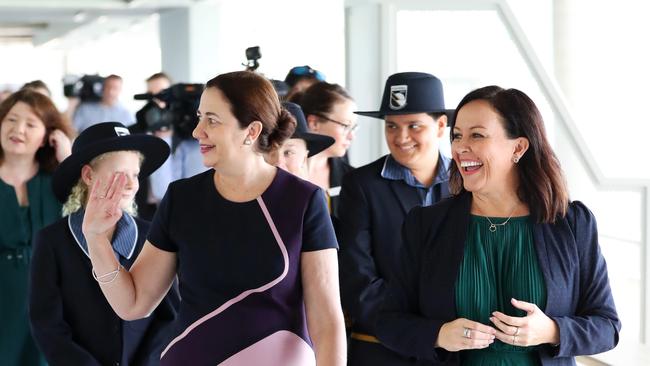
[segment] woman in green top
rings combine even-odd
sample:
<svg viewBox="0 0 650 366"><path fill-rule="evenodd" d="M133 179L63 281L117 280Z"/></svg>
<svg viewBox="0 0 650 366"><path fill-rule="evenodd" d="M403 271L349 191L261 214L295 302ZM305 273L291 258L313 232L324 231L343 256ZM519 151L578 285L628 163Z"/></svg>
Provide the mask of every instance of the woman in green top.
<svg viewBox="0 0 650 366"><path fill-rule="evenodd" d="M27 314L27 292L32 234L61 217L61 206L53 194L51 186L51 172L71 153L70 128L49 98L33 90L22 90L13 94L0 104L0 207L0 298L0 359L3 365L14 366L27 366L45 364L31 336Z"/></svg>
<svg viewBox="0 0 650 366"><path fill-rule="evenodd" d="M579 201L571 202L560 165L547 140L541 116L533 101L519 90L488 86L471 92L461 101L451 122L453 164L450 170L449 184L453 197L436 205L412 210L405 220L401 265L395 268L377 325L379 338L384 344L398 352L419 359L418 365L506 366L513 365L574 366L574 356L604 352L616 346L621 326L609 284L605 261L600 251L595 219L589 210Z"/></svg>

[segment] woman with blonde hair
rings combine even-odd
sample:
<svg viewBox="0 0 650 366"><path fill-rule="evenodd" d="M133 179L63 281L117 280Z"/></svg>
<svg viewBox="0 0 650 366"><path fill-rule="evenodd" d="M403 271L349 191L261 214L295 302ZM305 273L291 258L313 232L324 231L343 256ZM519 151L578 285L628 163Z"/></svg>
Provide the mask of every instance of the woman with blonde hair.
<svg viewBox="0 0 650 366"><path fill-rule="evenodd" d="M30 283L30 317L33 335L50 365L158 365L158 357L165 340L165 328L175 317L178 298L173 291L150 313L138 320L122 322L103 297L100 286L109 284L116 279L117 273L98 274L92 270L87 241L81 229L91 186L101 180L105 181L117 172L124 174L126 183L118 202L122 213L115 224L106 232L106 239L110 241L113 255L121 268L130 268L142 249L150 223L136 218L134 198L139 186L138 176L147 176L157 169L169 156L169 147L162 139L148 135L131 135L121 123L107 122L94 125L83 131L74 143L72 155L62 162L53 179L54 192L63 205L65 217L40 231L35 238Z"/></svg>

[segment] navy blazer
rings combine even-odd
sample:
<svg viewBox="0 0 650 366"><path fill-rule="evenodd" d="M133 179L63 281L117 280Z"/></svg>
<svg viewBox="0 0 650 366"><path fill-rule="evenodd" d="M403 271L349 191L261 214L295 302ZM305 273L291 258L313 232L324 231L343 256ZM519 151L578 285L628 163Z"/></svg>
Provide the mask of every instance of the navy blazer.
<svg viewBox="0 0 650 366"><path fill-rule="evenodd" d="M355 169L342 158L329 158L328 162L330 169L329 181L330 189L329 196L330 206L330 213L334 221L335 228L337 224L336 221L338 217L339 204L340 198L340 192L338 192L341 188L343 178L346 174ZM337 194L331 195L332 192L336 192Z"/></svg>
<svg viewBox="0 0 650 366"><path fill-rule="evenodd" d="M175 319L180 299L175 289L171 290L148 318L132 321L124 321L117 316L105 298L98 284L92 277L90 260L75 240L68 226L68 216L39 231L34 240L34 249L32 259L29 298L29 314L33 336L50 365L98 366L103 365L158 365L161 351L168 341L167 327ZM121 264L128 270L137 257L144 244L149 226L148 222L135 218L138 234L136 246L130 259L122 259Z"/></svg>
<svg viewBox="0 0 650 366"><path fill-rule="evenodd" d="M468 231L472 196L467 192L433 206L411 210L403 228L405 246L400 267L392 282L378 321L378 337L390 348L402 354L417 357L420 365L459 365L459 354L433 347L442 325L456 319L455 285L463 256L466 236ZM547 288L547 305L543 312L558 324L561 344L555 347L547 345L540 348L539 355L543 365L575 365L574 356L600 353L613 348L618 342L621 324L616 311L609 283L606 264L599 247L595 217L581 202L575 201L570 204L566 217L557 219L554 224L533 224L534 245Z"/></svg>
<svg viewBox="0 0 650 366"><path fill-rule="evenodd" d="M342 302L344 308L353 321L353 331L372 335L376 335L375 322L386 287L386 281L390 278L393 268L397 265L402 246L401 227L408 212L414 207L421 205L421 197L417 188L407 185L404 181L386 179L380 176L387 155L374 162L355 170L344 177L342 186L339 212L340 226L340 277ZM449 194L447 182L435 186L437 196L446 198Z"/></svg>

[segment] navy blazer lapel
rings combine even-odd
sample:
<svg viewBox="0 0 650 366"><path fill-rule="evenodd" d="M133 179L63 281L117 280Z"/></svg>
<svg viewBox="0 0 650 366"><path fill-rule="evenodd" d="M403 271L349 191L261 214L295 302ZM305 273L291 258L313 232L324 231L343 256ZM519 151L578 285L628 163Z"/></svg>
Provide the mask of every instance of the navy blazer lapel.
<svg viewBox="0 0 650 366"><path fill-rule="evenodd" d="M469 229L469 219L470 217L472 197L470 193L464 193L453 207L450 216L454 218L448 222L453 223L457 223L458 226L454 227L450 227L451 235L450 262L454 269L451 274L453 277L449 280L455 285L462 260L464 256L465 243ZM455 287L454 289L454 299L455 297Z"/></svg>
<svg viewBox="0 0 650 366"><path fill-rule="evenodd" d="M422 205L421 198L416 188L408 186L404 181L398 180L390 180L389 185L405 214L407 214L413 207Z"/></svg>
<svg viewBox="0 0 650 366"><path fill-rule="evenodd" d="M454 201L444 219L440 217L438 232L427 238L426 240L432 248L438 248L428 255L432 257L432 262L438 264L433 268L427 269L431 274L433 283L439 284L440 287L436 289L440 299L449 299L447 306L455 311L455 288L462 260L464 256L465 242L468 234L471 199L471 194L466 193L457 198L452 198ZM444 305L439 309L445 309ZM436 218L431 219L437 222ZM446 314L451 316L454 314Z"/></svg>

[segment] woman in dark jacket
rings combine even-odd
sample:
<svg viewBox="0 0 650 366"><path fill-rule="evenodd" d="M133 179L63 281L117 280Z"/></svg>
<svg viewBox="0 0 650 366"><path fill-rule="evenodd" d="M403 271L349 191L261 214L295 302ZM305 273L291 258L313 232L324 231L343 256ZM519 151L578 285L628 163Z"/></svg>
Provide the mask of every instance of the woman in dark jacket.
<svg viewBox="0 0 650 366"><path fill-rule="evenodd" d="M397 270L378 322L379 338L389 347L405 355L416 357L421 365L575 365L574 356L599 353L613 348L617 344L620 326L609 284L605 261L600 252L595 217L581 202L570 202L560 165L546 138L541 115L532 100L518 90L490 86L473 91L461 101L451 124L453 164L450 175L450 189L455 196L434 206L414 209L407 218L403 231L405 248L401 266Z"/></svg>
<svg viewBox="0 0 650 366"><path fill-rule="evenodd" d="M34 251L31 266L29 313L33 335L50 365L158 365L163 345L167 343L165 327L174 320L179 299L175 291L170 291L158 307L147 317L133 321L123 321L117 316L103 296L99 285L111 283L121 270L130 268L142 249L150 223L134 217L136 210L133 199L138 189L138 175L147 176L159 167L169 155L169 148L165 142L155 137L146 135L131 135L122 124L115 122L96 124L85 130L74 142L72 155L62 162L53 179L54 192L59 200L65 203L63 210L66 217L41 230L34 239ZM114 253L121 265L112 273L94 273L86 241L81 229L89 188L99 180L109 177L118 171L127 175L127 188L120 203L124 213L112 230L111 239Z"/></svg>

